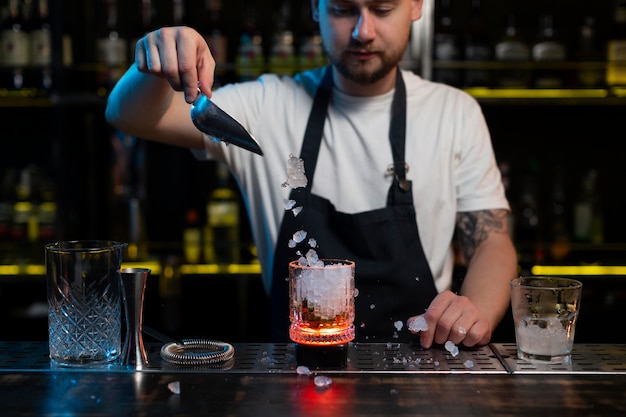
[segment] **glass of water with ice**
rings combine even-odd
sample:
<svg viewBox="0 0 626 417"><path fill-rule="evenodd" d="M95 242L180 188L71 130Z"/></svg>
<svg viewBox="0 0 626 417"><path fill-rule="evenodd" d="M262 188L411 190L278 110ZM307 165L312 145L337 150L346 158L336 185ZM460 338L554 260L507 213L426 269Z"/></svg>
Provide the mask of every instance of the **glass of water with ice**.
<svg viewBox="0 0 626 417"><path fill-rule="evenodd" d="M573 279L554 277L531 276L516 278L510 281L512 314L514 321L518 358L534 363L565 364L571 363L571 354L573 347L576 323L579 314L582 289L582 282Z"/></svg>
<svg viewBox="0 0 626 417"><path fill-rule="evenodd" d="M290 339L298 344L323 346L344 344L354 339L355 335L354 323L355 271L355 263L349 260L327 259L321 259L311 265L302 259L290 262L289 267L290 324Z"/></svg>

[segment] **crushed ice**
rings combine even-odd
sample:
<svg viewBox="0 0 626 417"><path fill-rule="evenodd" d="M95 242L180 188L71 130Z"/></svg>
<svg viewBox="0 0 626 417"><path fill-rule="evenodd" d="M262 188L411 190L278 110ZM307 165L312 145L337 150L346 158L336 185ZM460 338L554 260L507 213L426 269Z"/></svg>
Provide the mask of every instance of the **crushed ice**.
<svg viewBox="0 0 626 417"><path fill-rule="evenodd" d="M444 346L447 351L453 356L451 357L455 357L459 354L459 350L458 348L453 342L449 341L447 341Z"/></svg>
<svg viewBox="0 0 626 417"><path fill-rule="evenodd" d="M309 368L305 366L299 366L296 368L296 372L298 375L302 375L307 376L311 374L311 372Z"/></svg>
<svg viewBox="0 0 626 417"><path fill-rule="evenodd" d="M288 199L284 199L284 206L285 210L290 210L296 205L296 201L294 200Z"/></svg>
<svg viewBox="0 0 626 417"><path fill-rule="evenodd" d="M303 160L290 154L289 158L287 162L287 173L288 179L281 185L284 187L289 187L293 189L298 188L302 188L306 187L308 182L305 173L304 164Z"/></svg>
<svg viewBox="0 0 626 417"><path fill-rule="evenodd" d="M304 266L323 267L324 265L323 261L319 259L318 255L315 250L311 249L309 249L306 254L305 256L300 256L299 261L299 265Z"/></svg>
<svg viewBox="0 0 626 417"><path fill-rule="evenodd" d="M180 385L180 381L174 381L169 383L168 383L167 387L173 394L177 394L177 395L181 393Z"/></svg>
<svg viewBox="0 0 626 417"><path fill-rule="evenodd" d="M413 332L419 332L428 330L428 325L424 317L423 316L419 316L419 317L413 319L409 319L407 322L407 326L410 331Z"/></svg>
<svg viewBox="0 0 626 417"><path fill-rule="evenodd" d="M299 232L294 233L292 238L296 243L300 243L306 238L307 234L307 232L303 230L297 231Z"/></svg>
<svg viewBox="0 0 626 417"><path fill-rule="evenodd" d="M326 388L324 387L329 387L332 383L332 379L329 377L321 375L319 375L314 378L314 383L317 387Z"/></svg>

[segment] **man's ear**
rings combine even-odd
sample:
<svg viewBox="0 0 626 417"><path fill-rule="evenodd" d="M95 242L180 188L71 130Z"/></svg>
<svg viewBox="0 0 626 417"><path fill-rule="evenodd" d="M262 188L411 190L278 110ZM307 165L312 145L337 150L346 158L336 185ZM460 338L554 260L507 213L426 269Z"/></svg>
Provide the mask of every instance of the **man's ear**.
<svg viewBox="0 0 626 417"><path fill-rule="evenodd" d="M423 0L411 0L412 3L411 16L412 21L416 21L420 19L422 16Z"/></svg>

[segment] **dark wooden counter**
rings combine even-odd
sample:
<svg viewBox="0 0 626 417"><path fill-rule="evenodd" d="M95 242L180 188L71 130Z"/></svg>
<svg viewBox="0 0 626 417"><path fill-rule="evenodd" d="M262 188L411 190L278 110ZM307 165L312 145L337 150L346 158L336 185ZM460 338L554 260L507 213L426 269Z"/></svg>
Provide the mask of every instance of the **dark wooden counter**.
<svg viewBox="0 0 626 417"><path fill-rule="evenodd" d="M396 345L351 346L350 363L344 370L312 370L311 376L297 375L289 346L257 345L252 349L242 345L235 346L239 363L226 369L178 368L158 363L158 352L151 350L151 359L156 363L140 371L113 367L108 370L57 370L45 365L46 346L38 343L0 343L0 415L5 416L247 416L450 416L626 416L626 345L593 345L577 346L573 366L538 368L517 363L510 355L512 347L504 345L491 346L471 351L462 351L459 359L451 358L444 350L414 351L409 347ZM328 387L318 387L314 382L315 376L326 376L333 381ZM173 382L180 383L180 393L173 392L168 385Z"/></svg>

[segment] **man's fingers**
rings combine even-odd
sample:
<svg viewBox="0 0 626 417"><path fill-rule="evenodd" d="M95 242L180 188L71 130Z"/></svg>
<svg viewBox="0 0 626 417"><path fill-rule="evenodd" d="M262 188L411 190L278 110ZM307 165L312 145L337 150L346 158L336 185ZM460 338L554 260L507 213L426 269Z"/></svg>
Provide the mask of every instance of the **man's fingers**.
<svg viewBox="0 0 626 417"><path fill-rule="evenodd" d="M211 97L211 89L213 82L213 76L216 64L211 54L206 41L195 32L185 31L179 31L177 42L179 52L178 57L178 69L181 79L186 101L193 104L198 95L198 88L209 97Z"/></svg>
<svg viewBox="0 0 626 417"><path fill-rule="evenodd" d="M174 90L184 92L185 100L189 103L193 103L199 94L198 89L207 96L211 98L214 78L215 63L205 39L193 29L185 27L163 27L148 34L137 43L135 54L135 59L138 70L142 72L165 78Z"/></svg>

